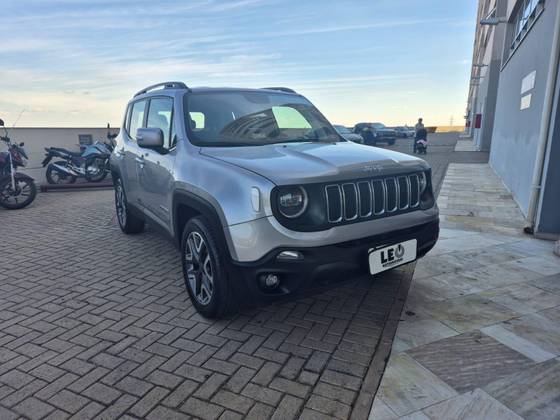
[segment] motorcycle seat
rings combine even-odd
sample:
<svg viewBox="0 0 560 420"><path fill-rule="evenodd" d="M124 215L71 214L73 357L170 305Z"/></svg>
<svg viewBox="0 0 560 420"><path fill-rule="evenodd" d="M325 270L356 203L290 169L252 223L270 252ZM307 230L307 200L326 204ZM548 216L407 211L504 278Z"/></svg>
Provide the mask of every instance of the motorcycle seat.
<svg viewBox="0 0 560 420"><path fill-rule="evenodd" d="M81 152L77 152L68 150L63 148L53 147L49 148L54 151L65 153L72 156L76 157L80 157L82 154Z"/></svg>

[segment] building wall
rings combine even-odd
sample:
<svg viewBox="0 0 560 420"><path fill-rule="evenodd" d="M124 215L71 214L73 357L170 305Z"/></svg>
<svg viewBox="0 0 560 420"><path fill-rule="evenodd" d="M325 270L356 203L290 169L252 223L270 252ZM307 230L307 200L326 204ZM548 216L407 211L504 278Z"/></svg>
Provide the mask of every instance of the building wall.
<svg viewBox="0 0 560 420"><path fill-rule="evenodd" d="M45 168L41 167L41 162L45 156L44 147L62 147L74 151L79 151L79 135L92 135L93 141L100 140L106 140L107 128L14 128L12 129L8 128L9 137L15 142L25 142L24 147L29 157L26 168L21 169L21 171L33 177L38 184L46 183L45 174ZM111 129L111 132L118 132L118 129Z"/></svg>
<svg viewBox="0 0 560 420"><path fill-rule="evenodd" d="M549 64L551 57L552 36L558 4L558 0L548 0L542 13L509 60L504 64L500 75L490 157L490 163L511 192L525 215L527 214L531 190L531 185L536 156ZM522 79L535 70L536 78L534 88L528 92L532 95L530 108L520 110ZM505 48L509 50L509 40L506 40Z"/></svg>
<svg viewBox="0 0 560 420"><path fill-rule="evenodd" d="M557 82L552 119L551 130L549 134L549 147L546 154L543 176L543 186L540 198L538 217L536 227L537 232L547 235L560 234L560 166L559 162L560 152L560 83ZM560 68L558 71L557 80L560 81Z"/></svg>

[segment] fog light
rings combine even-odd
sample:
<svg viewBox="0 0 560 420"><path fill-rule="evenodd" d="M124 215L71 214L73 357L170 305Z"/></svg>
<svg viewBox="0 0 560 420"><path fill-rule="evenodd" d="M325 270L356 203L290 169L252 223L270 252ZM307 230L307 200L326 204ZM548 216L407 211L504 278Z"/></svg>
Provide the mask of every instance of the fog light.
<svg viewBox="0 0 560 420"><path fill-rule="evenodd" d="M282 251L277 255L277 259L280 260L298 260L303 259L303 255L298 251Z"/></svg>
<svg viewBox="0 0 560 420"><path fill-rule="evenodd" d="M262 286L268 289L272 289L277 287L280 283L280 279L278 275L276 274L268 273L270 274L265 274L260 276L259 280L260 280Z"/></svg>

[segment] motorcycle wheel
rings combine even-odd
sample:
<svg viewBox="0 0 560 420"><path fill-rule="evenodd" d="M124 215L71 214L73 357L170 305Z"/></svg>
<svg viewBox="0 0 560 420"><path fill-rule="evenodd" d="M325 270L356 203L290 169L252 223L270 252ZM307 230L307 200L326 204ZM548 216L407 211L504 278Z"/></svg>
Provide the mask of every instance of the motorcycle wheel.
<svg viewBox="0 0 560 420"><path fill-rule="evenodd" d="M88 182L101 182L107 175L105 160L100 158L93 158L93 159L86 161L85 168L85 177Z"/></svg>
<svg viewBox="0 0 560 420"><path fill-rule="evenodd" d="M46 178L49 184L59 185L64 184L72 184L76 182L76 176L63 174L58 171L51 163L47 168L46 173ZM64 164L64 162L55 162L58 164Z"/></svg>
<svg viewBox="0 0 560 420"><path fill-rule="evenodd" d="M8 210L21 209L27 206L33 202L37 194L37 189L33 180L27 178L15 180L15 190L13 189L11 176L7 176L0 179L0 206Z"/></svg>

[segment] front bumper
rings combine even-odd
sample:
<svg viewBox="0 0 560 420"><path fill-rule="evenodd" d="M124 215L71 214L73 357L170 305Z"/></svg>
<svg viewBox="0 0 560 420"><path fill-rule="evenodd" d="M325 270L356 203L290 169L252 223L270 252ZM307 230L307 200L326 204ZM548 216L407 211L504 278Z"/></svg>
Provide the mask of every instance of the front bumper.
<svg viewBox="0 0 560 420"><path fill-rule="evenodd" d="M233 262L236 277L242 277L252 297L261 300L273 299L299 291L320 287L324 287L360 275L369 274L368 255L369 250L413 239L417 239L417 258L424 256L435 244L439 235L439 219L427 223L408 228L392 231L355 240L317 247L280 247L269 252L257 261L253 262ZM260 285L259 278L267 274L277 274L280 279L280 286L270 291ZM280 261L276 258L280 252L285 250L299 251L304 259L289 261Z"/></svg>
<svg viewBox="0 0 560 420"><path fill-rule="evenodd" d="M302 232L291 230L281 225L274 216L266 217L230 226L225 229L225 235L231 258L236 262L245 263L255 262L260 260L271 251L282 248L298 248L321 247L384 234L423 225L438 220L439 211L436 205L429 209L399 214L379 219L375 219L348 224L336 225L327 230L308 232Z"/></svg>

